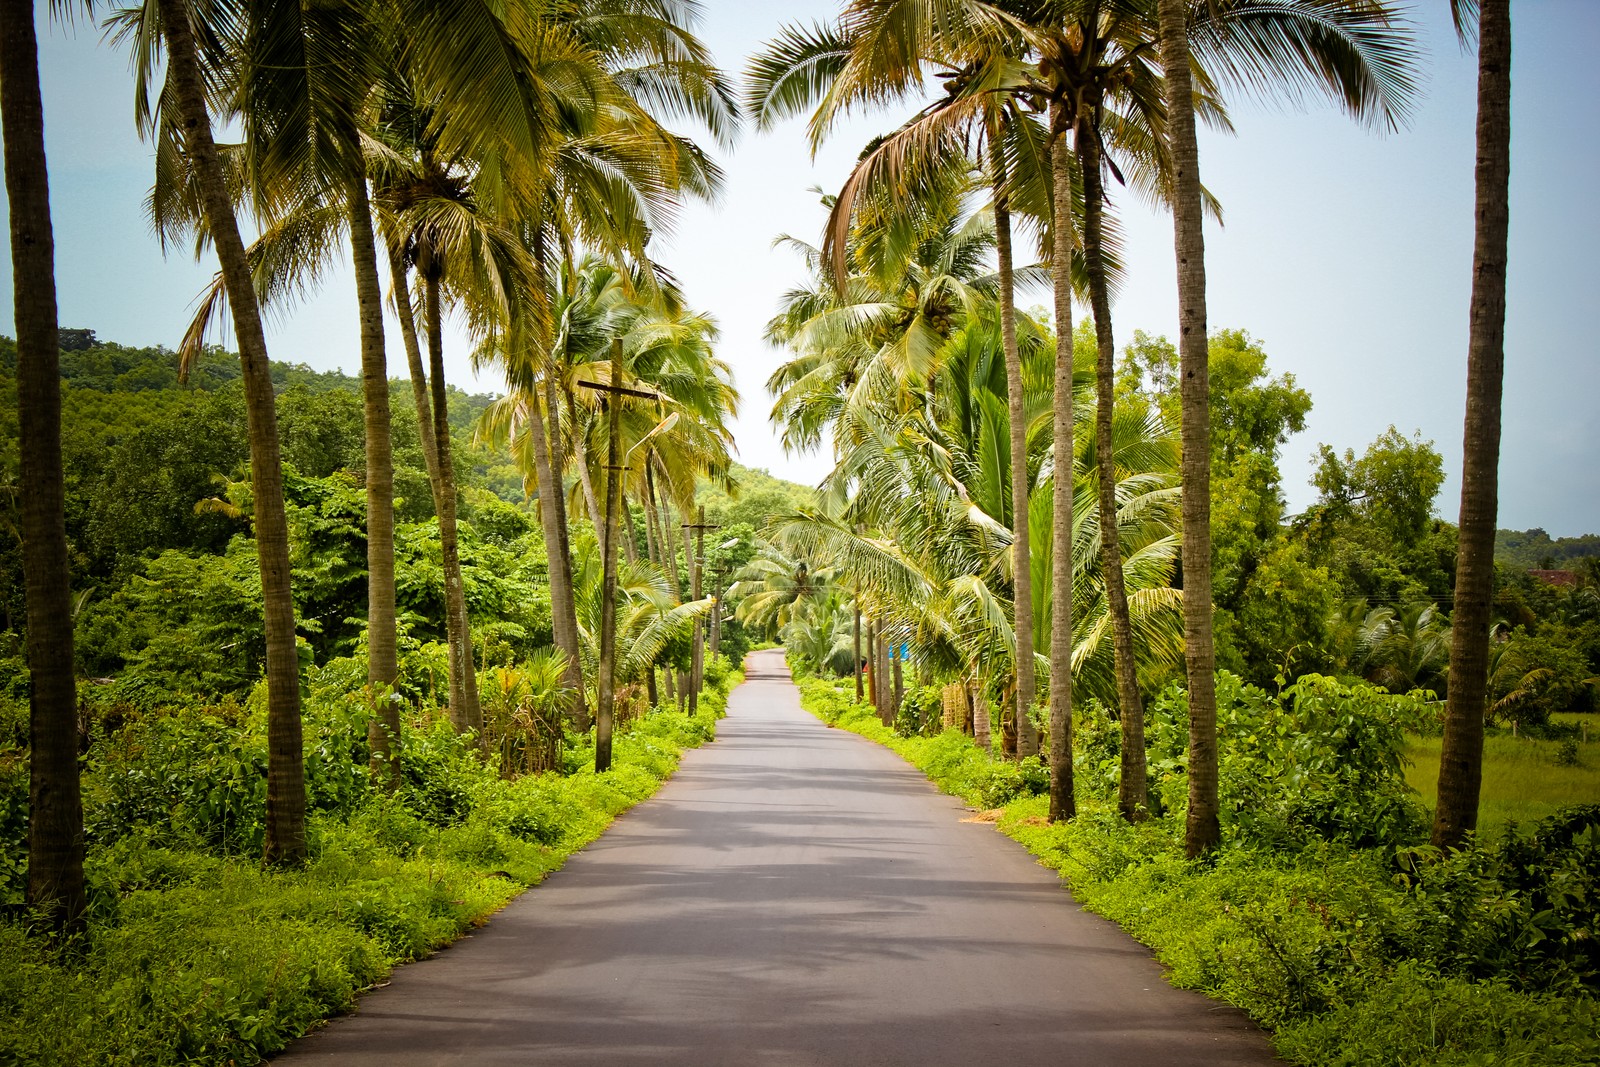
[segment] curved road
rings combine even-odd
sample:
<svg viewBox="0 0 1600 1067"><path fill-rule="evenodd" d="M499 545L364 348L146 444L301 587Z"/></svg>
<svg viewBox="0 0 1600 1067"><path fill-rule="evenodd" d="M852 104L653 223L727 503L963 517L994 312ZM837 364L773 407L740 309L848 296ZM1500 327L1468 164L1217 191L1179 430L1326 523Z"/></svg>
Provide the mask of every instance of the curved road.
<svg viewBox="0 0 1600 1067"><path fill-rule="evenodd" d="M359 1011L292 1045L276 1063L360 1065L796 1065L1104 1065L1267 1064L1275 1062L1265 1036L1230 1006L1168 986L1148 952L1117 927L1078 908L1051 872L989 825L962 822L966 810L883 747L822 724L802 710L779 652L755 653L714 744L690 753L658 795L621 817L604 836L457 946L395 972L391 984L361 999Z"/></svg>

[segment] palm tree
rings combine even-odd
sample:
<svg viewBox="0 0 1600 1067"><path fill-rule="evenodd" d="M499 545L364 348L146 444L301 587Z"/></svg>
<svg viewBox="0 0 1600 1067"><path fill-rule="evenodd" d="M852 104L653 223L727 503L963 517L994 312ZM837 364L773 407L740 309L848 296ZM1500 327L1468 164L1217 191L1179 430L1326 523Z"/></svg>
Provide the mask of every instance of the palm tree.
<svg viewBox="0 0 1600 1067"><path fill-rule="evenodd" d="M1447 670L1452 639L1452 627L1431 601L1419 601L1396 608L1385 606L1368 611L1357 632L1357 647L1351 665L1373 683L1385 686L1394 692L1404 692L1423 687L1438 687Z"/></svg>
<svg viewBox="0 0 1600 1067"><path fill-rule="evenodd" d="M30 787L27 903L46 912L51 925L66 932L80 927L85 906L83 821L77 755L77 720L71 592L64 518L64 486L61 454L59 352L53 245L33 4L24 0L5 0L0 6L0 121L4 134L5 176L9 210L16 329L21 483L29 489L22 496L22 535L27 601L27 642L30 677Z"/></svg>
<svg viewBox="0 0 1600 1067"><path fill-rule="evenodd" d="M883 47L887 31L906 28L882 10L867 13L862 5L850 5L838 30L787 28L751 66L751 96L758 121L764 125L808 105L820 103L812 124L818 140L840 113L840 105L873 86L894 85L902 95L923 85L927 66L937 69L946 94L864 155L832 208L823 248L836 287L846 280L844 249L858 196L905 195L918 175L967 158L969 132L981 136L978 154L987 166L998 268L999 309L1009 391L1014 575L1017 586L1013 624L1022 646L1032 647L1033 625L1027 479L1016 458L1025 456L1021 364L1016 339L1011 203L1018 177L1016 163L1038 163L1038 157L1016 149L1039 143L1031 134L1034 124L1022 111L1010 62L1023 48L1018 34L984 35L968 41L912 33L891 48ZM1017 664L1016 711L1019 755L1035 752L1038 740L1028 716L1035 699L1036 681L1032 661L1025 658Z"/></svg>
<svg viewBox="0 0 1600 1067"><path fill-rule="evenodd" d="M255 527L265 609L267 656L269 769L264 858L269 864L298 865L306 859L305 816L306 804L301 735L299 676L287 530L274 398L259 304L229 189L229 178L213 138L206 86L195 36L195 12L181 0L158 0L159 31L167 54L167 84L156 128L181 149L192 169L208 232L218 254L243 367ZM157 26L141 24L141 82L148 82Z"/></svg>
<svg viewBox="0 0 1600 1067"><path fill-rule="evenodd" d="M361 127L383 65L393 60L392 27L381 26L381 9L363 3L310 9L264 6L250 10L251 32L229 45L235 53L226 69L238 98L253 202L262 206L284 201L284 189L314 190L304 201L281 213L265 237L249 250L263 304L275 290L308 287L335 252L335 219L347 226L356 291L362 368L367 512L369 742L374 776L389 789L399 786L398 752L393 749L400 730L399 706L389 698L398 673L394 567L393 472L387 367L380 279ZM215 281L186 339L185 357L193 359L224 286ZM174 218L185 206L163 202L173 191L158 189L151 199L160 220L167 225L201 224L199 218ZM287 248L268 249L266 241L282 242Z"/></svg>
<svg viewBox="0 0 1600 1067"><path fill-rule="evenodd" d="M1192 858L1213 848L1220 840L1211 580L1209 387L1202 201L1196 133L1192 42L1224 73L1244 85L1326 89L1358 118L1394 125L1416 90L1409 72L1412 48L1383 0L1309 0L1258 12L1249 0L1192 4L1182 0L1157 0L1159 53L1165 75L1177 271L1184 491L1182 563L1190 718L1186 851Z"/></svg>
<svg viewBox="0 0 1600 1067"><path fill-rule="evenodd" d="M1508 220L1511 30L1509 0L1480 0L1478 18L1479 69L1474 263L1471 302L1460 528L1450 656L1450 680L1432 841L1440 848L1458 847L1476 827L1482 770L1483 712L1486 696L1493 579L1494 534L1497 518ZM1469 19L1474 0L1452 0L1459 30Z"/></svg>

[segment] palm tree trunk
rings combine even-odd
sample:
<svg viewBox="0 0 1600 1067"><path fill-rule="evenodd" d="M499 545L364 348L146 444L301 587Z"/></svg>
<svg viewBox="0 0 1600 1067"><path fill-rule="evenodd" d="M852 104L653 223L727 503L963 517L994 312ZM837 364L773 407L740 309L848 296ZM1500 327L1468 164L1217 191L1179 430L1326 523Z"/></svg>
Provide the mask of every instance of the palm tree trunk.
<svg viewBox="0 0 1600 1067"><path fill-rule="evenodd" d="M892 725L898 715L903 699L903 666L899 648L891 649L892 682L891 706L888 725Z"/></svg>
<svg viewBox="0 0 1600 1067"><path fill-rule="evenodd" d="M878 634L872 622L872 616L867 616L867 655L866 664L862 665L862 670L867 673L867 698L872 704L872 710L878 710Z"/></svg>
<svg viewBox="0 0 1600 1067"><path fill-rule="evenodd" d="M1021 360L1016 337L1011 226L1004 159L996 139L991 137L989 146L996 239L999 268L999 294L1002 336L1008 395L1012 501L1015 659L1017 686L1016 717L1019 756L1028 756L1038 752L1038 737L1029 716L1036 697L1032 582L1028 499L1027 432Z"/></svg>
<svg viewBox="0 0 1600 1067"><path fill-rule="evenodd" d="M672 584L674 594L681 597L682 588L677 563L677 551L675 542L670 534L671 521L673 517L670 503L663 495L659 497L655 486L654 465L659 461L652 450L646 461L647 493L655 508L657 520L660 525L658 536L659 548L662 558L662 564Z"/></svg>
<svg viewBox="0 0 1600 1067"><path fill-rule="evenodd" d="M436 517L442 517L444 510L444 491L429 381L423 362L409 286L408 270L399 249L391 243L389 253L393 295L408 361L408 369L418 421L419 439L424 455ZM449 707L453 710L461 706L460 681L463 673L459 645L450 639L451 611L447 579L446 614Z"/></svg>
<svg viewBox="0 0 1600 1067"><path fill-rule="evenodd" d="M675 517L670 500L662 493L659 503L662 525L661 536L670 580L675 594L681 597L683 588L677 560L677 546L671 533ZM688 710L689 671L669 671L669 687L673 689L680 710ZM679 526L684 541L686 564L690 564L692 555L688 530ZM652 470L662 462L653 450L647 460ZM648 486L653 497L656 492L652 473ZM663 479L667 475L663 468Z"/></svg>
<svg viewBox="0 0 1600 1067"><path fill-rule="evenodd" d="M1447 707L1432 841L1439 848L1457 847L1476 828L1482 775L1483 720L1486 701L1501 428L1508 223L1511 32L1509 0L1482 0L1480 9L1474 269L1471 299L1462 492Z"/></svg>
<svg viewBox="0 0 1600 1067"><path fill-rule="evenodd" d="M633 515L627 501L626 492L621 492L619 507L622 521L626 522L626 534L622 539L622 545L627 562L631 565L638 563L637 528ZM620 481L620 472L610 471L608 479L617 477Z"/></svg>
<svg viewBox="0 0 1600 1067"><path fill-rule="evenodd" d="M1075 136L1084 193L1083 251L1097 342L1096 462L1103 580L1111 622L1122 735L1119 809L1124 818L1133 823L1146 817L1147 799L1144 714L1138 680L1121 554L1116 496L1117 476L1113 443L1114 388L1114 339L1102 242L1104 207L1098 127L1098 102L1093 102L1095 116L1079 115Z"/></svg>
<svg viewBox="0 0 1600 1067"><path fill-rule="evenodd" d="M476 682L475 666L459 558L457 523L457 500L443 360L441 285L437 269L425 273L426 313L430 357L433 427L437 453L440 486L438 514L446 598L447 638L451 652L452 673L450 718L457 731L482 733L482 722Z"/></svg>
<svg viewBox="0 0 1600 1067"><path fill-rule="evenodd" d="M22 548L26 590L28 663L30 674L30 789L27 904L46 913L49 924L65 933L81 929L86 902L83 871L84 838L79 768L72 612L64 511L58 321L51 217L33 5L25 0L5 0L0 6L0 122L4 135L5 178L9 207L16 333L20 460Z"/></svg>
<svg viewBox="0 0 1600 1067"><path fill-rule="evenodd" d="M436 511L440 508L440 488L437 451L434 436L432 408L410 294L408 272L401 250L391 242L388 247L392 294L401 329L418 423L418 431Z"/></svg>
<svg viewBox="0 0 1600 1067"><path fill-rule="evenodd" d="M381 288L371 208L364 169L351 179L349 201L352 253L360 320L366 472L368 572L368 679L372 702L368 731L372 776L386 792L399 786L398 741L400 733L399 706L390 698L398 674L394 550L393 473L389 398Z"/></svg>
<svg viewBox="0 0 1600 1067"><path fill-rule="evenodd" d="M1220 839L1211 566L1209 377L1202 204L1186 16L1185 0L1159 0L1160 50L1165 75L1173 169L1173 207L1179 308L1183 534L1181 556L1190 730L1188 760L1188 808L1185 851L1192 859L1214 847Z"/></svg>
<svg viewBox="0 0 1600 1067"><path fill-rule="evenodd" d="M573 447L578 476L584 500L592 523L597 532L602 529L603 519L589 464L585 436L579 423L575 401L569 392L567 399L569 416L572 422Z"/></svg>
<svg viewBox="0 0 1600 1067"><path fill-rule="evenodd" d="M616 611L619 526L617 520L621 480L617 476L621 394L611 394L608 406L607 476L604 524L601 528L603 566L602 579L601 627L598 676L595 771L606 771L611 764L615 690L616 644Z"/></svg>
<svg viewBox="0 0 1600 1067"><path fill-rule="evenodd" d="M652 476L647 459L644 467L646 490L643 501L645 515L646 551L650 562L665 573L660 540L658 532L659 518L655 504L653 491L650 484Z"/></svg>
<svg viewBox="0 0 1600 1067"><path fill-rule="evenodd" d="M544 378L545 408L548 424L549 459L552 475L551 509L554 517L558 548L553 561L555 575L567 592L567 625L574 645L563 683L574 689L577 697L574 713L578 729L586 733L590 724L586 692L580 655L581 637L576 614L576 597L573 573L569 523L567 518L564 483L566 462L561 433L559 400L556 382L556 364L553 358Z"/></svg>
<svg viewBox="0 0 1600 1067"><path fill-rule="evenodd" d="M881 623L876 629L875 656L875 682L877 686L877 703L880 719L886 726L893 722L892 691L888 653L888 636Z"/></svg>
<svg viewBox="0 0 1600 1067"><path fill-rule="evenodd" d="M242 362L250 452L253 506L265 615L269 766L264 858L270 865L299 865L307 855L305 828L306 799L303 764L298 655L290 580L290 561L274 395L259 308L246 253L212 133L204 86L187 10L181 0L157 0L168 54L168 80L178 111L184 146L197 175L208 232L217 250Z"/></svg>
<svg viewBox="0 0 1600 1067"><path fill-rule="evenodd" d="M1065 138L1067 120L1061 104L1054 103L1051 112L1052 226L1052 265L1056 342L1053 405L1054 480L1052 514L1052 626L1050 648L1051 678L1049 712L1049 732L1051 780L1048 818L1052 822L1071 819L1076 815L1072 759L1072 662L1073 636L1072 613L1072 517L1074 434L1072 297L1071 166Z"/></svg>
<svg viewBox="0 0 1600 1067"><path fill-rule="evenodd" d="M981 687L969 682L965 687L969 705L973 719L973 737L976 746L986 753L992 753L993 747L992 732L987 703L982 694Z"/></svg>
<svg viewBox="0 0 1600 1067"><path fill-rule="evenodd" d="M528 432L532 438L540 502L539 513L544 536L551 594L553 639L568 661L562 682L569 687L578 688L582 684L579 640L570 574L561 565L561 533L557 526L559 520L554 502L563 491L553 468L541 400L536 394L527 397L529 420ZM579 714L575 707L574 714L575 725Z"/></svg>

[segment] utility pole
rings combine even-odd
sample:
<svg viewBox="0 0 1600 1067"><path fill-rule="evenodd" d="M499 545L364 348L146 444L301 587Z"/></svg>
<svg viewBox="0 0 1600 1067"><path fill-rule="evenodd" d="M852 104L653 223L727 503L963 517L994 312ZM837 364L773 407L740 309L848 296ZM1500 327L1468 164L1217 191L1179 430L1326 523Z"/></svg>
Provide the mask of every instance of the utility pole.
<svg viewBox="0 0 1600 1067"><path fill-rule="evenodd" d="M695 531L695 552L690 562L691 600L698 601L702 596L702 569L704 554L704 534L706 529L717 529L721 526L706 524L704 504L697 508L697 522L683 524L683 529ZM699 697L703 683L703 669L705 628L702 620L696 619L694 626L688 701L688 713L692 716L697 714Z"/></svg>
<svg viewBox="0 0 1600 1067"><path fill-rule="evenodd" d="M713 609L709 649L714 658L719 653L724 605L723 601L729 586L727 562L723 557L723 553L738 545L741 538L733 537L718 546L719 555L715 572L714 592L715 598Z"/></svg>
<svg viewBox="0 0 1600 1067"><path fill-rule="evenodd" d="M855 677L855 702L858 706L863 700L862 622L859 585L857 585L852 599L853 615L853 673Z"/></svg>
<svg viewBox="0 0 1600 1067"><path fill-rule="evenodd" d="M611 764L615 693L617 560L617 515L620 497L621 474L627 468L619 463L620 416L621 396L625 394L656 400L656 394L626 388L619 385L621 342L613 341L612 381L604 384L580 380L579 385L608 394L608 424L606 497L601 540L603 559L601 638L600 643L596 732L595 768L597 772L607 770Z"/></svg>

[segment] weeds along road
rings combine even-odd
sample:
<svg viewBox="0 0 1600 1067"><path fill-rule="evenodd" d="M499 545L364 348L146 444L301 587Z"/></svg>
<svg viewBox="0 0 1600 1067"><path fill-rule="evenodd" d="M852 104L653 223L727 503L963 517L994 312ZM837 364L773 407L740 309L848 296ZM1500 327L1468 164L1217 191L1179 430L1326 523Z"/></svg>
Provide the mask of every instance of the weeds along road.
<svg viewBox="0 0 1600 1067"><path fill-rule="evenodd" d="M714 744L692 752L657 796L622 816L605 835L473 935L429 959L397 969L389 985L363 998L356 1013L293 1045L276 1063L360 1065L848 1065L1198 1065L1275 1063L1267 1038L1234 1008L1167 985L1149 953L1114 925L1077 908L1054 875L987 824L963 822L966 810L886 749L824 725L802 710L779 651L754 654Z"/></svg>

